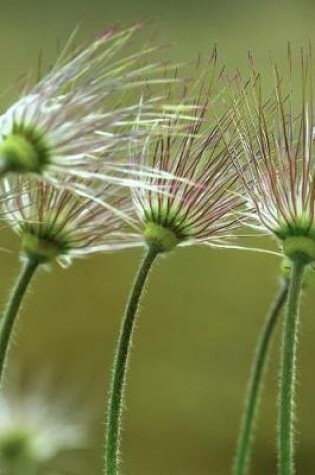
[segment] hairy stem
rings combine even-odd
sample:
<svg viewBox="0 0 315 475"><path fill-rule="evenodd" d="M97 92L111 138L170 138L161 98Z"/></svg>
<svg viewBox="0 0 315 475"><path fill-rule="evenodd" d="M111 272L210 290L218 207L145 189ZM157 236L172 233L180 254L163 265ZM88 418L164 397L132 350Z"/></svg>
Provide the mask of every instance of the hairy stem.
<svg viewBox="0 0 315 475"><path fill-rule="evenodd" d="M288 298L286 312L282 348L280 377L279 398L278 433L279 467L279 475L293 475L295 472L294 459L294 416L295 394L296 372L297 336L298 323L299 305L305 265L302 260L294 259L292 265Z"/></svg>
<svg viewBox="0 0 315 475"><path fill-rule="evenodd" d="M105 469L104 473L107 475L117 475L119 472L119 458L121 423L122 408L124 397L127 370L131 347L135 319L141 296L143 292L146 280L153 263L160 250L153 246L149 246L136 276L129 298L124 315L118 341L116 354L113 366L113 374L109 397L106 433L106 446Z"/></svg>
<svg viewBox="0 0 315 475"><path fill-rule="evenodd" d="M274 330L283 306L287 297L289 284L287 279L282 282L281 287L270 309L258 340L248 385L244 415L243 416L233 470L233 475L244 475L248 472L250 456L252 449L254 431L263 379L264 371L266 364L270 345Z"/></svg>
<svg viewBox="0 0 315 475"><path fill-rule="evenodd" d="M17 279L15 286L14 286L1 322L0 341L0 384L2 381L8 352L10 347L11 337L21 303L33 276L39 264L37 260L30 258L25 258L20 274Z"/></svg>

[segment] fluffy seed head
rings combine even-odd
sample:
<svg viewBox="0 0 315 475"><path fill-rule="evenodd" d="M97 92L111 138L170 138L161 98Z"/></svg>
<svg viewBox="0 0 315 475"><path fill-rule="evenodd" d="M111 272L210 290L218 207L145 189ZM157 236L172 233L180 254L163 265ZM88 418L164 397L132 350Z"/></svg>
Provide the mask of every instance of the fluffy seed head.
<svg viewBox="0 0 315 475"><path fill-rule="evenodd" d="M196 109L196 115L181 127L176 121L170 121L166 130L158 138L154 137L148 141L140 154L140 168L150 166L159 172L161 176L147 178L148 187L134 187L132 191L134 204L143 229L142 233L149 244L155 243L160 249L166 251L177 245L187 245L197 243L205 243L215 245L221 245L240 224L237 211L242 202L238 193L237 174L225 149L219 127L226 125L227 117L223 117L221 125L213 125L206 116L208 110L206 105ZM170 175L164 178L162 173Z"/></svg>
<svg viewBox="0 0 315 475"><path fill-rule="evenodd" d="M109 153L113 148L122 147L133 138L129 127L138 119L139 105L139 98L130 101L126 94L132 89L153 82L163 82L163 78L151 78L147 75L161 73L159 64L146 63L148 55L155 49L150 46L137 52L128 52L122 58L122 50L126 49L140 25L122 30L112 27L85 48L68 54L72 41L67 46L50 72L31 88L0 117L0 174L10 172L48 174L52 172L66 172L73 175L88 171L91 163ZM142 103L142 109L146 110L146 105ZM145 114L141 114L145 122Z"/></svg>
<svg viewBox="0 0 315 475"><path fill-rule="evenodd" d="M131 231L133 220L133 211L129 194L123 195L123 189L111 185L93 184L93 197L87 193L86 184L74 178L61 181L58 187L41 180L19 177L14 179L5 179L5 187L6 197L3 201L4 214L5 218L20 236L23 253L45 262L56 259L63 265L69 264L72 258L82 256L96 252L116 250L134 245Z"/></svg>
<svg viewBox="0 0 315 475"><path fill-rule="evenodd" d="M241 100L234 105L235 128L237 132L237 138L231 150L234 161L245 186L253 224L274 234L283 242L284 252L291 258L299 252L311 260L315 260L315 178L314 153L314 119L311 68L311 54L305 55L302 51L301 60L301 75L299 88L293 93L291 54L289 52L289 83L288 87L277 67L273 65L274 75L274 93L271 99L264 101L262 96L261 77L253 73L253 79L241 94ZM295 109L296 99L300 105Z"/></svg>
<svg viewBox="0 0 315 475"><path fill-rule="evenodd" d="M89 427L92 421L86 407L75 407L76 400L66 389L66 393L58 391L56 396L56 385L52 385L50 381L47 388L47 377L43 375L45 379L32 381L32 388L24 384L23 392L20 384L10 384L10 388L2 392L0 403L0 457L1 469L6 473L38 473L47 474L54 470L60 470L65 461L70 471L66 473L82 473L76 462L71 470L71 456L75 453L76 460L81 458L81 450L89 446ZM48 391L52 389L55 396L53 401Z"/></svg>

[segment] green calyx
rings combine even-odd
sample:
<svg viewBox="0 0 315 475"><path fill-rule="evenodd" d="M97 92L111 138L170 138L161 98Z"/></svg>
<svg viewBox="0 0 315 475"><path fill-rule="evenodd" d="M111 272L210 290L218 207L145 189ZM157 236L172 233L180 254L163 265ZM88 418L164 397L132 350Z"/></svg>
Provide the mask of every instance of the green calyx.
<svg viewBox="0 0 315 475"><path fill-rule="evenodd" d="M300 260L307 264L311 263L311 262L315 261L315 240L305 236L295 236L293 237L287 237L283 242L283 251L286 256L291 260Z"/></svg>
<svg viewBox="0 0 315 475"><path fill-rule="evenodd" d="M46 145L41 134L38 133L33 129L20 126L18 129L16 126L12 133L5 137L0 147L0 159L3 163L2 168L7 172L27 173L31 172L36 173L41 173L49 161L49 149Z"/></svg>
<svg viewBox="0 0 315 475"><path fill-rule="evenodd" d="M48 262L53 260L65 252L64 245L52 239L39 237L34 234L26 232L22 237L22 245L21 243L22 250L26 255L41 262Z"/></svg>
<svg viewBox="0 0 315 475"><path fill-rule="evenodd" d="M144 232L144 238L147 244L155 246L161 252L167 252L171 250L177 246L180 240L176 235L174 231L161 225L149 221L146 225Z"/></svg>

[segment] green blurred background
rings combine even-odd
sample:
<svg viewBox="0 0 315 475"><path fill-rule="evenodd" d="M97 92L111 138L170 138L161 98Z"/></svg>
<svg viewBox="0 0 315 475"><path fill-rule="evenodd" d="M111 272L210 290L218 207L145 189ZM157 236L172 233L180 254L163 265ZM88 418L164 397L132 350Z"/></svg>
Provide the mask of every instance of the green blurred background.
<svg viewBox="0 0 315 475"><path fill-rule="evenodd" d="M227 475L231 465L253 350L265 312L277 288L278 260L272 256L234 251L213 251L208 248L178 250L159 261L154 270L138 324L132 358L124 432L123 473L130 475ZM221 60L231 68L246 66L247 50L253 51L258 65L268 67L270 50L276 60L283 62L288 39L296 47L306 43L314 34L315 5L313 1L185 0L116 0L112 2L101 0L44 0L12 1L2 0L0 13L0 51L1 65L0 86L4 89L21 74L36 66L38 54L42 50L46 62L54 60L57 41L64 42L76 25L80 24L80 37L88 40L112 22L126 24L145 18L155 20L147 32L158 30L157 41L173 45L162 54L176 61L194 61L199 52L208 53L214 42L218 43ZM114 346L127 293L140 257L140 251L127 251L121 253L98 256L76 263L66 271L56 267L40 274L27 301L16 337L17 344L12 357L30 379L47 369L57 376L57 385L79 392L98 416L96 441L87 459L86 475L101 474L103 416ZM314 284L305 293L302 324L300 333L298 407L298 474L309 475L315 474L315 390L313 362L315 357ZM264 391L252 475L276 474L275 429L279 334L275 343ZM2 285L0 295L3 302L18 268L17 253L1 252ZM7 230L3 230L0 246L8 249L18 250L18 239Z"/></svg>

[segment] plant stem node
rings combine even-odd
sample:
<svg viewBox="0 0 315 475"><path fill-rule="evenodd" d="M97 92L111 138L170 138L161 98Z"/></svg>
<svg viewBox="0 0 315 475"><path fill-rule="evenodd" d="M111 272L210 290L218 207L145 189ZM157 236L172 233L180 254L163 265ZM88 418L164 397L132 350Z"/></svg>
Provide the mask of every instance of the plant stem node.
<svg viewBox="0 0 315 475"><path fill-rule="evenodd" d="M305 264L309 264L315 260L315 241L309 237L301 236L297 236L293 237L288 237L284 240L283 245L283 251L286 256L291 260L296 260L296 259L300 260Z"/></svg>
<svg viewBox="0 0 315 475"><path fill-rule="evenodd" d="M43 262L52 261L62 253L62 249L58 243L52 240L41 238L33 234L29 233L25 233L22 238L22 249L25 254L32 258L34 258L38 261Z"/></svg>
<svg viewBox="0 0 315 475"><path fill-rule="evenodd" d="M144 237L147 244L155 246L159 249L159 252L167 252L171 250L176 247L179 242L179 240L174 231L161 225L152 222L148 222L146 226L144 232Z"/></svg>

